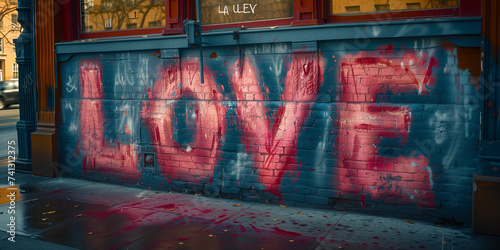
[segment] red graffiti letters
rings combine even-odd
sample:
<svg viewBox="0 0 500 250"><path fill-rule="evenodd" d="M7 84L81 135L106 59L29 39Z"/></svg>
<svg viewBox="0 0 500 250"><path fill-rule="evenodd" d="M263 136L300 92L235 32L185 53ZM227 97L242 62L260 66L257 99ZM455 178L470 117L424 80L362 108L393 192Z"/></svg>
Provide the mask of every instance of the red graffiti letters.
<svg viewBox="0 0 500 250"><path fill-rule="evenodd" d="M148 90L149 102L143 102L142 116L150 134L151 142L154 146L161 172L166 173L169 181L173 179L187 181L206 182L212 178L214 167L217 162L221 139L225 134L225 117L226 109L218 100L218 94L213 82L211 72L208 67L204 69L206 83L200 84L199 67L197 60L162 68L160 74L161 78L155 83L153 91ZM191 118L195 120L196 129L194 142L185 147L178 144L174 138L174 107L182 97L193 98L196 102Z"/></svg>
<svg viewBox="0 0 500 250"><path fill-rule="evenodd" d="M80 61L80 68L81 98L80 103L80 128L81 138L80 145L84 155L83 162L83 172L85 173L90 170L94 170L104 172L108 172L126 178L138 179L137 166L137 154L132 145L122 145L118 142L113 142L104 138L103 119L104 117L102 103L104 96L102 92L102 66L98 60L93 61Z"/></svg>
<svg viewBox="0 0 500 250"><path fill-rule="evenodd" d="M244 139L250 153L257 168L261 182L267 190L279 196L279 186L285 172L295 160L295 156L297 148L296 143L303 124L309 114L309 110L318 93L323 69L317 54L295 54L292 59L285 81L285 87L283 95L284 104L280 108L271 128L271 122L266 114L266 108L262 102L263 98L262 90L258 83L257 73L254 66L247 60L235 62L231 70L233 74L231 78L231 82L236 92L238 115L243 125L245 134Z"/></svg>
<svg viewBox="0 0 500 250"><path fill-rule="evenodd" d="M396 156L399 148L401 154L407 141L411 126L412 117L410 108L406 105L386 105L369 104L375 102L381 93L385 99L388 91L396 94L413 93L417 90L419 94L424 95L429 84L433 84L435 80L432 75L432 67L438 65L437 59L428 58L424 52L420 57L416 51L410 51L395 53L390 47L377 53L360 52L359 54L346 56L340 61L340 81L342 85L341 101L348 104L343 104L339 114L340 132L338 141L340 166L338 173L340 177L338 187L342 192L370 194L373 200L381 198L386 202L406 203L414 201L423 206L434 207L434 195L431 191L432 183L428 159L422 155L416 156L414 152L411 156ZM382 145L384 140L391 141L395 144L391 146Z"/></svg>

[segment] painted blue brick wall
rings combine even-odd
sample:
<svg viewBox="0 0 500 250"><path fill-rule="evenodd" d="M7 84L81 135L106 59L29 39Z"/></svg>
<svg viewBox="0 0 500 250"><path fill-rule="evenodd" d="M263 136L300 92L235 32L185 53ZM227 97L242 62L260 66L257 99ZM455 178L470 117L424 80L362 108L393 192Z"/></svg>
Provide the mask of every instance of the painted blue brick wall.
<svg viewBox="0 0 500 250"><path fill-rule="evenodd" d="M292 53L292 43L281 43L207 48L205 52L206 85L199 84L198 69L185 66L197 61L196 49L180 49L180 58L162 59L153 51L78 54L63 63L60 72L63 86L60 134L60 160L66 175L89 178L104 176L109 179L126 179L154 189L204 192L210 196L307 206L343 208L344 201L352 201L356 209L416 215L432 218L445 217L465 221L470 220L472 175L482 171L477 151L481 102L477 100L477 89L469 72L459 67L457 60L457 48L443 38L420 37L393 39L375 39L361 45L350 40L318 42L318 51L304 55ZM144 173L144 153L154 153L156 169ZM305 77L315 68L319 69L312 81ZM82 68L97 70L101 73L83 73ZM312 96L312 100L296 100L302 96ZM242 77L238 86L236 82L238 73ZM101 94L95 97L84 91Z"/></svg>

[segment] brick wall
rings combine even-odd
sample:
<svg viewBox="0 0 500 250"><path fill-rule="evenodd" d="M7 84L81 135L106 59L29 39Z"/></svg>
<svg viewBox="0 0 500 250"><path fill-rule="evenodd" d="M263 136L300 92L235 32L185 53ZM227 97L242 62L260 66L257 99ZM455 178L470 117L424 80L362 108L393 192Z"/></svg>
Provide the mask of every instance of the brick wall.
<svg viewBox="0 0 500 250"><path fill-rule="evenodd" d="M470 219L472 174L480 172L478 156L479 118L478 76L474 75L480 61L480 53L461 53L462 49L445 40L433 38L373 40L365 44L348 41L320 42L317 52L293 53L291 44L285 43L209 48L205 50L205 84L200 84L197 50L181 50L180 57L161 58L159 51L75 55L62 65L63 94L60 133L60 160L66 175L130 184L138 184L147 188L202 193L211 196L302 206L357 209L429 218L445 218L466 221Z"/></svg>

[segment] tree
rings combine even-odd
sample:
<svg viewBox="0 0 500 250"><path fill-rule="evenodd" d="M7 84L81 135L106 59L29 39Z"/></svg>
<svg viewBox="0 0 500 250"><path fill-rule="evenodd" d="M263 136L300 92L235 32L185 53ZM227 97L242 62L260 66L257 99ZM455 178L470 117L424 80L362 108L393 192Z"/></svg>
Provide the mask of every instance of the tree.
<svg viewBox="0 0 500 250"><path fill-rule="evenodd" d="M21 34L22 30L20 25L17 20L17 0L0 0L0 39L3 39L7 43L11 45L15 45L14 44L13 40Z"/></svg>

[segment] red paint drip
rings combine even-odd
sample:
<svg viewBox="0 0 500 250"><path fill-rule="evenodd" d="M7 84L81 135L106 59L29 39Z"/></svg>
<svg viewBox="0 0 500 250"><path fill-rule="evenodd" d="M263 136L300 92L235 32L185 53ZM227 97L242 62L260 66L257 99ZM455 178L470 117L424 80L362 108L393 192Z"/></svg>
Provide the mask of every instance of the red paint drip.
<svg viewBox="0 0 500 250"><path fill-rule="evenodd" d="M261 231L254 226L255 225L249 224L255 231L255 232L260 233Z"/></svg>
<svg viewBox="0 0 500 250"><path fill-rule="evenodd" d="M270 229L274 229L274 232L284 236L301 236L302 234L297 233L283 230L276 227L274 227Z"/></svg>

